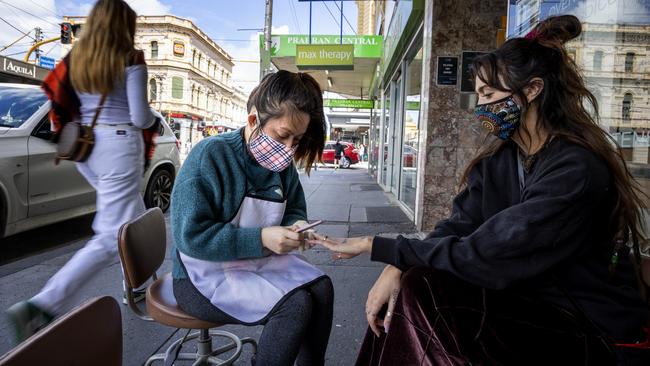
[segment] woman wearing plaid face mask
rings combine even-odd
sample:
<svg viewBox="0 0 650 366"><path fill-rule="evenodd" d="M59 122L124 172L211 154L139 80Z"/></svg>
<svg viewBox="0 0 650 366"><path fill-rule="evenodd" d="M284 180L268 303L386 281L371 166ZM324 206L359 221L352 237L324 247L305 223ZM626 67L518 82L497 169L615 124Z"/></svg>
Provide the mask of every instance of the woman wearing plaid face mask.
<svg viewBox="0 0 650 366"><path fill-rule="evenodd" d="M174 258L174 292L179 305L186 312L200 319L225 324L265 325L254 362L261 365L287 365L291 364L322 365L331 328L333 307L333 289L330 279L302 257L291 252L304 246L304 236L295 230L306 223L306 202L294 161L309 173L311 166L322 153L326 126L323 111L321 90L317 82L307 74L280 71L266 77L252 93L248 102L248 123L244 128L205 140L193 149L176 179L171 206L172 231L175 239ZM312 329L311 335L306 337L306 329Z"/></svg>

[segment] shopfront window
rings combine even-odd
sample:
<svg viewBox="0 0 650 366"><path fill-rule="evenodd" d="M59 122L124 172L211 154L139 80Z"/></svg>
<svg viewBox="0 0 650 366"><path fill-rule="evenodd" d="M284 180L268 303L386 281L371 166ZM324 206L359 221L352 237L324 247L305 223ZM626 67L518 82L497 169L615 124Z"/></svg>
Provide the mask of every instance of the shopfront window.
<svg viewBox="0 0 650 366"><path fill-rule="evenodd" d="M152 102L157 100L157 93L158 95L157 88L157 84L156 79L151 79L149 82L149 89L150 94L149 97L149 101Z"/></svg>
<svg viewBox="0 0 650 366"><path fill-rule="evenodd" d="M628 93L626 93L623 99L622 108L622 113L621 117L623 121L625 121L630 122L631 118L631 113L633 98L632 94Z"/></svg>
<svg viewBox="0 0 650 366"><path fill-rule="evenodd" d="M586 85L597 98L601 125L618 142L630 170L644 188L646 193L650 193L650 156L649 152L650 118L650 51L650 2L646 0L580 0L572 1L543 0L539 1L512 1L509 9L508 30L508 37L523 36L526 32L518 32L523 21L528 25L529 19L518 18L518 14L534 14L534 24L551 16L567 14L575 15L582 23L582 35L568 43L567 48L576 50L576 62L585 79Z"/></svg>
<svg viewBox="0 0 650 366"><path fill-rule="evenodd" d="M593 70L596 71L600 71L602 68L603 51L597 51L595 53L594 51L593 62Z"/></svg>
<svg viewBox="0 0 650 366"><path fill-rule="evenodd" d="M381 109L377 109L372 111L370 123L369 137L369 141L365 152L368 157L369 171L376 179L378 172L378 153L380 145L378 141L379 141L380 131L381 126L380 123L381 113ZM377 107L377 102L375 104Z"/></svg>
<svg viewBox="0 0 650 366"><path fill-rule="evenodd" d="M381 183L386 186L387 183L387 174L389 162L388 157L388 147L390 139L389 129L390 121L390 112L391 108L390 103L390 88L387 88L385 92L384 99L384 105L382 126L383 130L383 139L382 143L378 152L379 159L382 159L381 172Z"/></svg>
<svg viewBox="0 0 650 366"><path fill-rule="evenodd" d="M422 62L423 54L421 42L416 54L408 61L406 73L406 86L405 90L406 98L405 102L404 125L402 143L402 164L400 184L400 199L410 210L415 211L417 181L419 138L420 106L422 71Z"/></svg>
<svg viewBox="0 0 650 366"><path fill-rule="evenodd" d="M172 80L172 97L175 99L182 99L183 97L183 79L184 78L175 76L171 78Z"/></svg>
<svg viewBox="0 0 650 366"><path fill-rule="evenodd" d="M630 52L626 54L625 61L625 71L626 73L630 73L633 72L634 65L635 53Z"/></svg>
<svg viewBox="0 0 650 366"><path fill-rule="evenodd" d="M156 41L152 41L151 44L151 59L157 59L158 57L158 42Z"/></svg>

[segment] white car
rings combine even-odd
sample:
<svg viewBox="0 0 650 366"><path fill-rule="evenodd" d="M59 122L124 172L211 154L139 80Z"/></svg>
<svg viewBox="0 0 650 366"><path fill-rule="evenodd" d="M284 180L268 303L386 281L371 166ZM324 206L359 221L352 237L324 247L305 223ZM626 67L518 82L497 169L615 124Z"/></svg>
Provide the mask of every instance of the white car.
<svg viewBox="0 0 650 366"><path fill-rule="evenodd" d="M68 161L61 161L58 166L54 164L56 145L50 141L52 135L48 115L50 104L45 95L38 86L18 84L0 83L0 238L35 228L95 212L95 191L80 174L73 163ZM158 206L165 212L169 207L174 178L180 168L179 144L173 132L158 112L153 113L161 120L164 127L163 132L156 140L155 154L145 174L142 190L146 207Z"/></svg>

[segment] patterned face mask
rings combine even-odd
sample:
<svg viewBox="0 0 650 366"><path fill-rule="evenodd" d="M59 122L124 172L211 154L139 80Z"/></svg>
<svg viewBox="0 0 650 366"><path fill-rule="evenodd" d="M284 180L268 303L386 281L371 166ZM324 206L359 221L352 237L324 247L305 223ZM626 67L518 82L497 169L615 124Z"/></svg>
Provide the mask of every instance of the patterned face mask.
<svg viewBox="0 0 650 366"><path fill-rule="evenodd" d="M511 137L518 127L520 123L521 114L521 110L515 101L512 95L494 102L477 105L474 110L474 114L481 123L484 128L494 135L503 140L507 140Z"/></svg>
<svg viewBox="0 0 650 366"><path fill-rule="evenodd" d="M290 148L283 144L275 140L263 132L261 127L257 136L249 142L249 149L256 161L265 168L275 172L280 172L287 168L291 163L298 145Z"/></svg>

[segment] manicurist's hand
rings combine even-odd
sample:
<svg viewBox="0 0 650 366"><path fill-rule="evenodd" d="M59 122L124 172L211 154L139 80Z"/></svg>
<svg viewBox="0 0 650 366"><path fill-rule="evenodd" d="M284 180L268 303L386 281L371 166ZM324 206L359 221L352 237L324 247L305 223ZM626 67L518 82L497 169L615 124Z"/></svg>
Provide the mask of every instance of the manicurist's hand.
<svg viewBox="0 0 650 366"><path fill-rule="evenodd" d="M388 332L400 287L402 271L393 266L387 265L369 292L365 309L368 323L375 335L379 338L382 327L384 332ZM387 311L383 320L377 317L384 304L387 304Z"/></svg>
<svg viewBox="0 0 650 366"><path fill-rule="evenodd" d="M272 227L267 227L262 229L261 234L263 247L264 247L277 254L283 254L288 253L299 248L304 240L302 233L297 233L290 228L278 226L274 226Z"/></svg>
<svg viewBox="0 0 650 366"><path fill-rule="evenodd" d="M310 229L302 232L303 240L299 247L300 252L311 249L315 244L310 244L308 240L313 238L315 231L314 229ZM292 231L296 231L308 224L308 222L303 220L299 220L289 227Z"/></svg>

